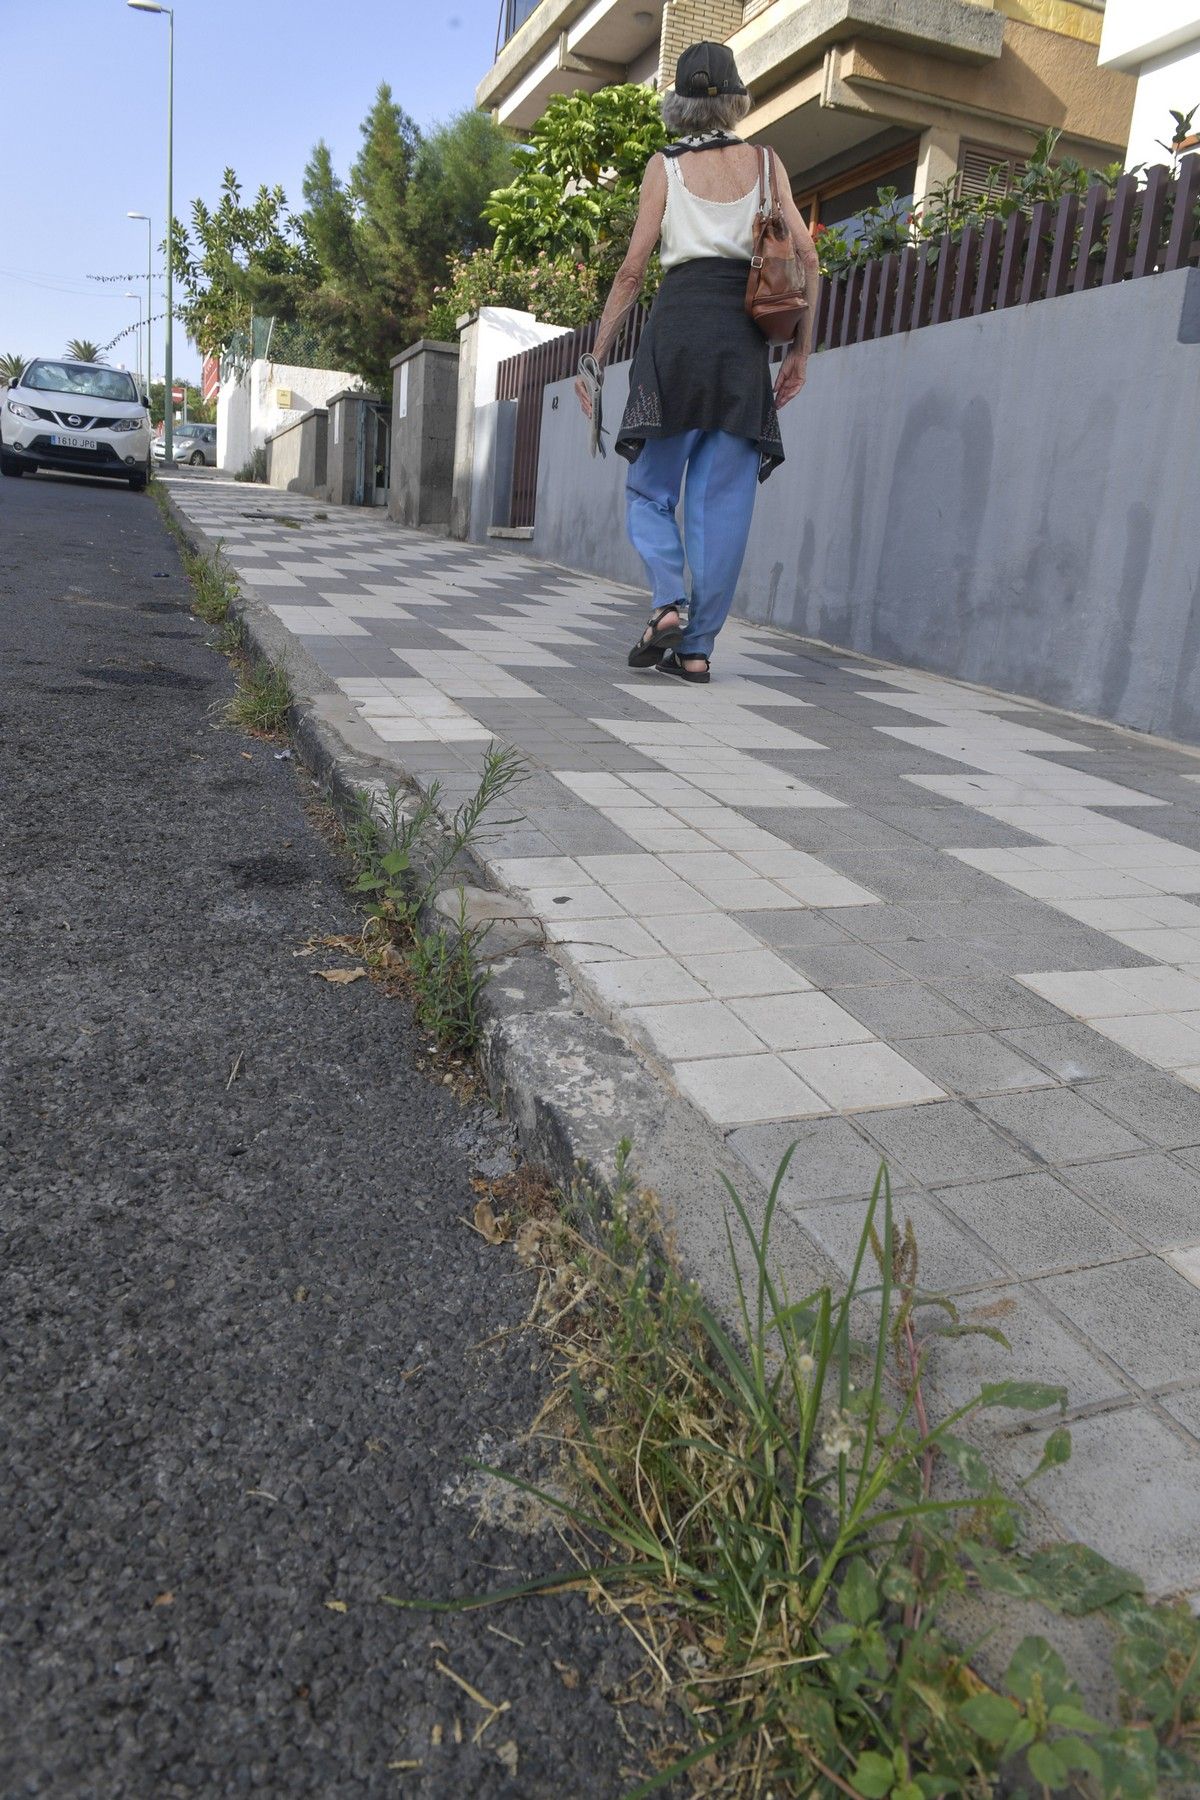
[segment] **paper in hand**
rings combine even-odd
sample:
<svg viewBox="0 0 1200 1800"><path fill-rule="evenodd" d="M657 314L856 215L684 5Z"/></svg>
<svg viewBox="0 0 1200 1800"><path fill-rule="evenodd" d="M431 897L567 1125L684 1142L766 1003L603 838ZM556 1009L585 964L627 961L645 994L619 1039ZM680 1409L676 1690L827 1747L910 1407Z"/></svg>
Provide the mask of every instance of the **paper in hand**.
<svg viewBox="0 0 1200 1800"><path fill-rule="evenodd" d="M607 453L603 440L602 406L603 372L595 357L589 353L580 358L578 369L587 391L591 407L590 430L590 451L592 456L606 457Z"/></svg>

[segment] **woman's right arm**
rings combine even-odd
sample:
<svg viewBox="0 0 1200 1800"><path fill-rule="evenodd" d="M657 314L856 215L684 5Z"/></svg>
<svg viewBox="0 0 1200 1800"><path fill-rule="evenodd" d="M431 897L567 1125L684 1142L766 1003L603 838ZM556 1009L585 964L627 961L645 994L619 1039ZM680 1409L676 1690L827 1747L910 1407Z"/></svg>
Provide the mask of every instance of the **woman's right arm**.
<svg viewBox="0 0 1200 1800"><path fill-rule="evenodd" d="M647 266L660 236L667 198L667 178L664 159L656 154L648 164L642 183L639 208L628 251L616 276L602 315L593 354L602 367L610 351L622 321L641 293ZM576 391L585 415L590 416L590 406L585 385L577 380Z"/></svg>

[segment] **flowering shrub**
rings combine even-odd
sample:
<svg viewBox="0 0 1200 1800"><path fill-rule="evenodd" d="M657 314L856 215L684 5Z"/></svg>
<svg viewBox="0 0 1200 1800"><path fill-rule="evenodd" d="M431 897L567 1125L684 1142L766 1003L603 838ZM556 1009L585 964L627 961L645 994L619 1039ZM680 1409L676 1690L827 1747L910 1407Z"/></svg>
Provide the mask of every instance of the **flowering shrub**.
<svg viewBox="0 0 1200 1800"><path fill-rule="evenodd" d="M489 250L479 250L469 257L451 260L450 281L437 290L425 326L425 336L446 341L457 339L456 319L487 305L509 307L528 311L546 323L576 328L598 317L605 295L601 270L569 256L541 252L525 263L504 263Z"/></svg>

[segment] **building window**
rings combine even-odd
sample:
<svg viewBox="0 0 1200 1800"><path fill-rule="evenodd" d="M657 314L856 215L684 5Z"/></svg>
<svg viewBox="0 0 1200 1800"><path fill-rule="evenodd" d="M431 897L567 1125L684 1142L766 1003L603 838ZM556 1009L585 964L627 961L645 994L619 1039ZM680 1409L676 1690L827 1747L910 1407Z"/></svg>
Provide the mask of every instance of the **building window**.
<svg viewBox="0 0 1200 1800"><path fill-rule="evenodd" d="M532 14L540 3L540 0L501 0L497 39L497 52L516 32Z"/></svg>
<svg viewBox="0 0 1200 1800"><path fill-rule="evenodd" d="M1000 195L1009 194L1027 170L1027 163L1015 154L1000 149L977 144L963 144L960 153L959 176L959 193L961 198L978 198L990 192Z"/></svg>
<svg viewBox="0 0 1200 1800"><path fill-rule="evenodd" d="M862 233L864 212L878 204L878 189L886 187L898 190L894 209L903 215L912 209L917 170L917 143L909 142L847 170L823 183L809 187L800 186L795 189L796 202L811 230L814 226L837 227L850 243Z"/></svg>

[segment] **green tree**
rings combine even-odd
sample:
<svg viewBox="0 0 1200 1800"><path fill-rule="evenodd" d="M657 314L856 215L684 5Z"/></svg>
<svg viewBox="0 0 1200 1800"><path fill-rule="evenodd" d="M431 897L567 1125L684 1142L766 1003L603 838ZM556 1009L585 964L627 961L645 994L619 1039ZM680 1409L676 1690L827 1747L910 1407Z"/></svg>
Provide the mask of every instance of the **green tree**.
<svg viewBox="0 0 1200 1800"><path fill-rule="evenodd" d="M73 338L67 342L64 352L65 356L79 362L100 362L104 360L99 346L90 340Z"/></svg>
<svg viewBox="0 0 1200 1800"><path fill-rule="evenodd" d="M345 183L337 176L327 144L319 142L305 171L303 230L320 267L320 281L304 302L304 313L328 340L337 366L353 370L374 386L387 384L390 359L411 335L410 326L419 309L420 268L408 227L407 201L420 140L416 125L395 102L388 84L382 84L362 128L362 147Z"/></svg>
<svg viewBox="0 0 1200 1800"><path fill-rule="evenodd" d="M171 250L173 268L184 292L179 314L192 341L207 355L220 355L240 338L248 339L252 314L277 312L294 317L306 292L319 281L319 266L300 223L289 212L283 187L261 185L252 202L244 202L240 183L232 168L225 168L218 205L210 209L201 198L192 202L190 231L177 220L173 224Z"/></svg>
<svg viewBox="0 0 1200 1800"><path fill-rule="evenodd" d="M492 193L509 182L514 171L514 145L488 114L471 109L435 129L418 147L408 202L408 230L415 250L425 290L423 300L446 278L451 259L465 257L492 244L494 232L484 213Z"/></svg>
<svg viewBox="0 0 1200 1800"><path fill-rule="evenodd" d="M0 354L0 385L7 386L16 382L26 365L27 359L15 353Z"/></svg>
<svg viewBox="0 0 1200 1800"><path fill-rule="evenodd" d="M555 96L531 133L529 143L513 153L516 176L509 185L493 193L483 212L495 231L495 253L500 262L526 261L543 251L552 256L575 256L585 261L604 254L610 243L627 241L641 181L649 157L668 142L657 95L637 84L623 84L588 93Z"/></svg>

